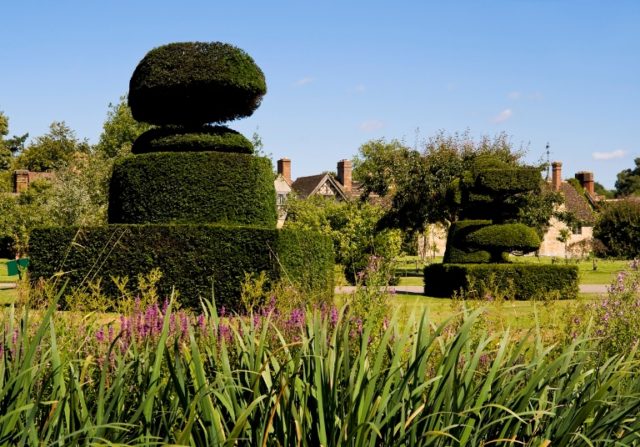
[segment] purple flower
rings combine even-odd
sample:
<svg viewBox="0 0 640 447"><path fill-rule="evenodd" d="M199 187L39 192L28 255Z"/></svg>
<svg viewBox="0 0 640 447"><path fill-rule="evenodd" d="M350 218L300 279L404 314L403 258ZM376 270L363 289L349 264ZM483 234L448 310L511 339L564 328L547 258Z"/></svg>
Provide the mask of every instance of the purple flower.
<svg viewBox="0 0 640 447"><path fill-rule="evenodd" d="M100 327L100 328L96 333L96 337L97 341L101 343L104 341L105 337L104 331L104 327Z"/></svg>
<svg viewBox="0 0 640 447"><path fill-rule="evenodd" d="M337 308L334 306L332 306L330 313L330 323L334 326L337 324L339 316Z"/></svg>
<svg viewBox="0 0 640 447"><path fill-rule="evenodd" d="M203 333L205 333L204 332L206 328L206 323L205 316L202 314L200 314L197 318L197 322L198 326Z"/></svg>
<svg viewBox="0 0 640 447"><path fill-rule="evenodd" d="M298 327L302 326L304 322L305 317L305 313L304 310L300 309L293 309L292 311L288 322L291 326Z"/></svg>

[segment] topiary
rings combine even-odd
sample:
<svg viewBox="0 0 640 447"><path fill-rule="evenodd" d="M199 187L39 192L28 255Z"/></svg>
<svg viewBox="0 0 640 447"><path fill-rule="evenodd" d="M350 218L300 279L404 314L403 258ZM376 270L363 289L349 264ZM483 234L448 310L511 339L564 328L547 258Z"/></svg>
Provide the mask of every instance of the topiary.
<svg viewBox="0 0 640 447"><path fill-rule="evenodd" d="M248 139L238 132L223 126L207 126L195 128L188 128L172 126L167 126L151 129L138 137L133 144L131 151L134 155L152 152L184 152L191 151L195 152L204 151L230 152L252 154L254 150L253 145Z"/></svg>
<svg viewBox="0 0 640 447"><path fill-rule="evenodd" d="M264 74L249 55L233 45L217 42L185 42L163 45L150 51L141 61L136 68L130 82L128 102L133 116L136 120L158 125L172 124L185 125L198 125L214 122L222 122L239 118L250 116L260 104L262 98L266 92L266 84Z"/></svg>

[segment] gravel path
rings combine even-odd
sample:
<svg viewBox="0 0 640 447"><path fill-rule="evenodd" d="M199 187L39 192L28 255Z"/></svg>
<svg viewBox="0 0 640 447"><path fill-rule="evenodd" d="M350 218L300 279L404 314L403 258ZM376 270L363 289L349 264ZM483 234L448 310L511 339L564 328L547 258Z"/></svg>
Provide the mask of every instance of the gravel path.
<svg viewBox="0 0 640 447"><path fill-rule="evenodd" d="M579 286L581 293L589 293L594 294L607 292L607 285L599 284L585 284ZM396 286L391 288L398 292L412 294L423 294L423 286ZM340 294L347 294L352 293L356 290L354 286L341 286L335 288L335 293Z"/></svg>

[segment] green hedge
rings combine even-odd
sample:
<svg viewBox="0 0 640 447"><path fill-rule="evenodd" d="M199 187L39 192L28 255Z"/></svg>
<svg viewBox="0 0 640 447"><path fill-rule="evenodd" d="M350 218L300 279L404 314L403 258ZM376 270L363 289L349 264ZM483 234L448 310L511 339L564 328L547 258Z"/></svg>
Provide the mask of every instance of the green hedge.
<svg viewBox="0 0 640 447"><path fill-rule="evenodd" d="M62 278L69 279L71 288L86 285L87 280L101 278L104 292L117 296L117 291L110 277L128 275L135 288L137 273L147 273L155 266L164 274L159 286L162 295L168 295L174 286L180 293L180 303L193 308L199 306L199 296L210 298L213 280L216 302L230 309L238 309L238 299L245 272L266 271L270 279L284 278L307 288L308 292L323 297L331 297L333 293L333 248L330 239L317 233L249 227L210 225L112 225L100 227L63 227L36 229L31 233L29 250L31 279L50 278L58 272L65 272Z"/></svg>
<svg viewBox="0 0 640 447"><path fill-rule="evenodd" d="M475 292L479 298L492 291L491 286L503 291L511 289L515 290L515 299L523 300L543 298L552 292L557 291L561 299L575 299L578 294L578 268L574 265L502 264L433 264L425 267L424 272L425 296L450 297L461 290L468 292Z"/></svg>
<svg viewBox="0 0 640 447"><path fill-rule="evenodd" d="M170 124L199 124L227 121L251 115L260 104L262 98L266 92L266 84L264 74L249 55L239 48L221 42L185 42L165 45L154 49L147 53L137 66L130 81L128 102L135 120L159 125Z"/></svg>
<svg viewBox="0 0 640 447"><path fill-rule="evenodd" d="M473 254L469 253L470 250L466 243L466 239L469 234L491 224L491 220L463 220L451 224L448 232L447 241L447 248L442 262L447 263L488 262L491 256L487 252L486 256L479 254Z"/></svg>
<svg viewBox="0 0 640 447"><path fill-rule="evenodd" d="M499 224L487 226L476 230L468 234L465 240L469 246L492 251L507 251L518 250L527 253L537 250L541 242L539 237L533 228L521 223L515 223L511 224Z"/></svg>
<svg viewBox="0 0 640 447"><path fill-rule="evenodd" d="M250 154L254 152L253 144L248 139L238 132L223 126L204 126L197 128L187 128L175 126L167 126L159 128L153 128L139 136L134 142L131 151L135 154L154 152L178 152L203 151L232 152Z"/></svg>
<svg viewBox="0 0 640 447"><path fill-rule="evenodd" d="M158 152L133 156L116 163L111 180L108 216L110 223L233 223L275 227L276 223L275 193L271 163L268 159L245 154L213 152L192 152L182 153Z"/></svg>

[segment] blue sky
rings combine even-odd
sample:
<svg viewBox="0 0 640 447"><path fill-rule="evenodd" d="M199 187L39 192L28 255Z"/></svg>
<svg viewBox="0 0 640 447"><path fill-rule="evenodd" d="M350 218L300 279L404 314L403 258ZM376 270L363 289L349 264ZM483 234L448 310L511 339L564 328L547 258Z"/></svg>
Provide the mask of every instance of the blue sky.
<svg viewBox="0 0 640 447"><path fill-rule="evenodd" d="M197 40L229 42L247 51L265 72L269 91L254 116L227 124L249 136L257 130L272 158L291 157L293 178L334 169L339 159L354 157L360 145L373 138L403 139L410 145L441 130L452 132L468 130L475 136L507 132L515 145L528 144L528 161L541 160L549 141L552 159L562 161L564 178L580 170L593 170L596 180L611 188L619 171L633 166L633 159L640 156L640 142L635 132L640 121L640 0L595 1L585 0L439 1L210 1L114 0L101 2L66 0L56 2L25 0L3 4L0 32L0 108L10 119L10 134L42 135L53 120L64 120L82 138L97 142L109 104L127 92L129 79L138 61L152 48L169 42Z"/></svg>

